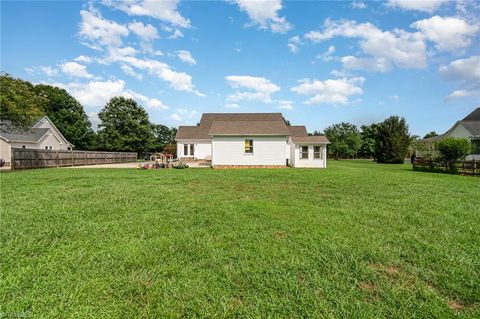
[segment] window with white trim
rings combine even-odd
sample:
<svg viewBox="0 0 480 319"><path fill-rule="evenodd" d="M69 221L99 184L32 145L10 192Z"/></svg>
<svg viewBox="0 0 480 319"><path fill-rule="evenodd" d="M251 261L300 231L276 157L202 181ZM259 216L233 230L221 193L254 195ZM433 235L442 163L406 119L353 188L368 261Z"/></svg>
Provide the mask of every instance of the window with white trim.
<svg viewBox="0 0 480 319"><path fill-rule="evenodd" d="M322 150L321 146L314 146L314 159L322 159Z"/></svg>
<svg viewBox="0 0 480 319"><path fill-rule="evenodd" d="M190 144L190 156L194 156L194 144Z"/></svg>
<svg viewBox="0 0 480 319"><path fill-rule="evenodd" d="M187 156L188 156L188 144L184 144L184 154L182 155Z"/></svg>
<svg viewBox="0 0 480 319"><path fill-rule="evenodd" d="M253 140L251 139L245 139L244 144L244 153L247 154L253 154Z"/></svg>
<svg viewBox="0 0 480 319"><path fill-rule="evenodd" d="M308 146L300 146L300 159L308 159Z"/></svg>

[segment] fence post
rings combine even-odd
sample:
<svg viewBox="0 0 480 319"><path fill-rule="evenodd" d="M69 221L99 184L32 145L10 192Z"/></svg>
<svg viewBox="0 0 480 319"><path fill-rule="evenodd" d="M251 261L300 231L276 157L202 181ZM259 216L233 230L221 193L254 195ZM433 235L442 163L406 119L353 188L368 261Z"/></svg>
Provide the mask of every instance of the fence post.
<svg viewBox="0 0 480 319"><path fill-rule="evenodd" d="M15 149L13 148L11 148L11 152L10 165L12 170L15 170Z"/></svg>
<svg viewBox="0 0 480 319"><path fill-rule="evenodd" d="M75 151L71 150L72 162L72 166L74 166L75 157L74 156L74 152Z"/></svg>

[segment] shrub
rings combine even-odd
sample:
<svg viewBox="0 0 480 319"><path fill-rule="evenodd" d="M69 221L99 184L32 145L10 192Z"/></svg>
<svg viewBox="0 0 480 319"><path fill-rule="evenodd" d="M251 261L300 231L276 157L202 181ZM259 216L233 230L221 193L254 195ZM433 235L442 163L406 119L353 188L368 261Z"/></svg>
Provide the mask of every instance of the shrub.
<svg viewBox="0 0 480 319"><path fill-rule="evenodd" d="M442 159L449 168L451 170L455 170L454 162L458 160L462 160L470 153L471 149L471 144L469 140L462 138L457 138L449 137L441 140L437 143L438 150L439 150Z"/></svg>
<svg viewBox="0 0 480 319"><path fill-rule="evenodd" d="M173 167L173 168L178 169L184 169L190 167L187 164L180 162L174 166Z"/></svg>
<svg viewBox="0 0 480 319"><path fill-rule="evenodd" d="M375 140L375 151L378 164L379 163L403 163L408 151L411 139L405 119L397 116L391 116L377 126L377 130Z"/></svg>

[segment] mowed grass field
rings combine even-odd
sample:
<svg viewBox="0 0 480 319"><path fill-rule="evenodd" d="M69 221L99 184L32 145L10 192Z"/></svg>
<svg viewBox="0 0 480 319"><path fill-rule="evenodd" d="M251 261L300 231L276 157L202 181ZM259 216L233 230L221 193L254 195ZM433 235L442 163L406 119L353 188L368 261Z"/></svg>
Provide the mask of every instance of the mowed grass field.
<svg viewBox="0 0 480 319"><path fill-rule="evenodd" d="M24 171L1 174L1 258L0 311L3 316L22 315L35 318L383 318L480 317L480 178L411 171L411 165L381 165L366 161L331 161L327 169L279 169L231 170L194 169L178 170L82 169L51 169Z"/></svg>

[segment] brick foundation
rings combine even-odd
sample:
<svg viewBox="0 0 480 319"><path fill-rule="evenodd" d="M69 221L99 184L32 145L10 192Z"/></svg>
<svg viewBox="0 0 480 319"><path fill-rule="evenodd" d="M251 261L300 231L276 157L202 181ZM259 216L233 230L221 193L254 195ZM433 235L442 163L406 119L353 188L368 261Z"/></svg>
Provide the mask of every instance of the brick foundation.
<svg viewBox="0 0 480 319"><path fill-rule="evenodd" d="M212 168L217 169L239 169L258 168L277 168L275 169L282 168L287 168L287 166L283 165L212 165Z"/></svg>

